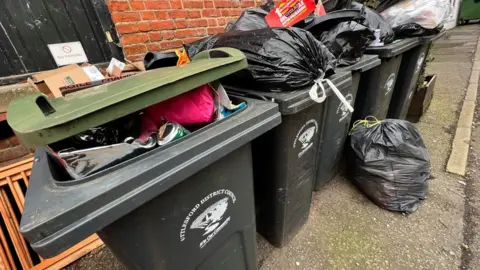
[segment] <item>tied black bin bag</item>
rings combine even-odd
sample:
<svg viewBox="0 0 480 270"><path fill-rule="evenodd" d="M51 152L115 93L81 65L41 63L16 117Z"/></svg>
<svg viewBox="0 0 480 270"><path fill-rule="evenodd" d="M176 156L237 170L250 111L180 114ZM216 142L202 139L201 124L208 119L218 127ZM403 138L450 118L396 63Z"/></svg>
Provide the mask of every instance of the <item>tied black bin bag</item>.
<svg viewBox="0 0 480 270"><path fill-rule="evenodd" d="M354 21L347 22L342 22L338 24L331 29L320 34L319 40L328 47L338 60L338 66L349 66L358 62L367 48L375 38L372 31L366 27Z"/></svg>
<svg viewBox="0 0 480 270"><path fill-rule="evenodd" d="M222 79L222 84L238 89L281 92L298 90L313 85L315 80L319 78L322 74L327 77L333 74L336 62L335 58L329 50L309 32L302 29L293 28L269 28L246 31L234 31L208 37L193 43L184 45L190 58L202 51L214 48L225 47L235 48L243 52L247 58L248 67Z"/></svg>
<svg viewBox="0 0 480 270"><path fill-rule="evenodd" d="M350 144L352 152L349 158L351 177L356 185L377 205L390 211L413 212L417 210L420 200L426 199L428 187L427 181L430 176L430 161L425 145L417 128L408 121L391 119L380 121L376 120L360 120L355 123L351 131L351 140Z"/></svg>
<svg viewBox="0 0 480 270"><path fill-rule="evenodd" d="M362 24L368 27L373 31L379 28L380 32L380 41L384 43L384 44L388 44L393 42L395 38L395 33L390 25L380 14L373 10L357 2L351 2L350 8L364 11L365 22Z"/></svg>

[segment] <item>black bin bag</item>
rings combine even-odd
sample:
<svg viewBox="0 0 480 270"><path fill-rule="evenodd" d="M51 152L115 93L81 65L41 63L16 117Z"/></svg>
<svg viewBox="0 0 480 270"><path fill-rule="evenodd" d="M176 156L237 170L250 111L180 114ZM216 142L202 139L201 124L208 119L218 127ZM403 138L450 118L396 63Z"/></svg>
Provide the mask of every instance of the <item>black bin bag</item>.
<svg viewBox="0 0 480 270"><path fill-rule="evenodd" d="M257 29L267 28L269 27L264 17L274 8L274 2L271 3L267 3L259 7L246 9L236 21L228 24L226 28L226 32L231 31L247 31Z"/></svg>
<svg viewBox="0 0 480 270"><path fill-rule="evenodd" d="M390 211L413 212L418 209L420 201L426 199L428 188L427 182L430 177L430 162L427 150L419 132L413 124L404 120L388 119L383 121L367 120L360 120L355 123L351 131L351 137L348 169L350 177L357 186L377 205Z"/></svg>
<svg viewBox="0 0 480 270"><path fill-rule="evenodd" d="M373 31L379 28L380 32L380 39L384 44L388 44L394 41L395 37L395 33L390 25L380 14L364 5L357 2L351 2L350 8L364 11L365 22L362 24L368 27Z"/></svg>
<svg viewBox="0 0 480 270"><path fill-rule="evenodd" d="M337 66L349 66L354 64L359 61L367 48L375 39L373 32L368 28L354 21L347 22L342 22L327 31L324 31L320 34L319 39L325 46L327 46L337 59Z"/></svg>
<svg viewBox="0 0 480 270"><path fill-rule="evenodd" d="M336 63L336 59L330 51L308 31L292 27L290 28L267 28L248 31L234 31L207 37L193 43L184 45L190 58L202 51L214 48L227 47L235 48L243 52L247 56L248 67L222 79L221 84L239 89L263 91L295 91L313 85L315 80L322 76L328 77L333 74Z"/></svg>

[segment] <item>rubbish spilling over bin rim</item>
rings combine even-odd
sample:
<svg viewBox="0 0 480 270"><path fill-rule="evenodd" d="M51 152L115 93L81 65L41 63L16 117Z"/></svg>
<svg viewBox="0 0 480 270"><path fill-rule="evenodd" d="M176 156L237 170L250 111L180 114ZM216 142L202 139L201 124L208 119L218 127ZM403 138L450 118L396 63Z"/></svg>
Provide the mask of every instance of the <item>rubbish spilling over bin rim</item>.
<svg viewBox="0 0 480 270"><path fill-rule="evenodd" d="M181 67L172 67L157 69L139 74L113 83L92 88L69 95L63 98L49 99L43 94L38 94L15 100L9 104L7 117L7 121L23 144L29 147L37 147L46 145L74 135L92 127L96 127L180 94L191 90L202 85L219 79L247 67L247 61L244 54L238 50L230 48L219 48L200 53L189 63Z"/></svg>
<svg viewBox="0 0 480 270"><path fill-rule="evenodd" d="M383 46L372 47L368 47L364 54L374 54L381 58L391 58L407 51L419 45L421 41L417 38L406 38L404 39L395 40L393 43Z"/></svg>
<svg viewBox="0 0 480 270"><path fill-rule="evenodd" d="M67 249L93 233L100 231L148 202L168 191L203 169L213 164L235 150L249 143L257 137L281 123L281 117L277 104L245 98L247 106L228 117L210 124L165 146L156 148L96 174L65 184L61 183L62 177L48 151L42 147L36 151L30 184L19 230L29 242L32 248L43 257L51 257ZM202 76L193 75L194 82L188 77L184 78L183 67L175 67L181 77L171 85L176 85L178 93L184 92L196 87L198 84L207 83L209 79L216 80L247 64L240 56L234 66L230 65L215 68L212 72ZM126 110L130 113L138 108L133 106ZM162 89L168 92L168 88L153 88L151 92ZM218 63L217 58L211 60ZM196 57L191 62L198 61Z"/></svg>

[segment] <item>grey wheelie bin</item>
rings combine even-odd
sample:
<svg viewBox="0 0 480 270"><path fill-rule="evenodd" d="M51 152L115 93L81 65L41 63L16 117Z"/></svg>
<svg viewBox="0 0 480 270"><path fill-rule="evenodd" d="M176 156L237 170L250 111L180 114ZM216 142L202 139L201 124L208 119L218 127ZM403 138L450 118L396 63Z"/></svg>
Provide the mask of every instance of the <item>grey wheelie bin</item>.
<svg viewBox="0 0 480 270"><path fill-rule="evenodd" d="M365 54L377 55L381 60L381 64L363 74L361 78L355 103L355 111L352 120L362 119L370 115L382 119L386 118L395 85L397 80L400 67L404 53L416 47L419 43L418 38L409 38L407 39L397 40L393 43L385 46L375 47L370 47L366 50Z"/></svg>
<svg viewBox="0 0 480 270"><path fill-rule="evenodd" d="M332 95L326 99L324 107L324 118L322 130L321 139L319 146L317 161L316 178L314 186L314 190L318 190L334 177L338 170L343 154L343 150L350 126L352 115L346 107L336 96ZM380 59L375 55L364 55L356 64L338 69L340 72L344 71L352 73L352 86L339 89L352 106L354 106L361 77L368 71L380 65Z"/></svg>
<svg viewBox="0 0 480 270"><path fill-rule="evenodd" d="M23 142L37 148L20 229L35 251L44 257L54 256L96 232L105 244L128 269L257 269L251 141L280 123L281 119L277 104L245 98L246 107L228 117L208 125L167 145L155 148L114 166L81 179L69 180L55 161L55 157L41 145L47 145L91 127L100 125L218 79L246 67L245 56L238 51L230 49L218 49L200 53L188 65L153 70L107 85L80 92L76 96L50 100L41 94L13 102L8 110L8 121Z"/></svg>
<svg viewBox="0 0 480 270"><path fill-rule="evenodd" d="M432 36L419 37L418 46L404 53L398 74L398 78L392 96L387 116L388 118L401 119L405 119L408 113L414 92L416 91L419 77L423 72L424 65L430 48L432 43L442 37L445 33L445 30L440 33Z"/></svg>
<svg viewBox="0 0 480 270"><path fill-rule="evenodd" d="M309 94L310 86L308 89L289 92L271 92L243 91L236 89L226 89L230 93L243 96L247 96L278 103L282 117L282 124L256 139L252 143L253 163L257 228L258 232L276 247L282 247L292 240L308 219L313 189L318 163L317 158L325 115L325 102L317 103L310 98ZM333 75L330 79L335 86L342 92L351 87L351 72L346 72ZM326 96L335 95L326 86Z"/></svg>

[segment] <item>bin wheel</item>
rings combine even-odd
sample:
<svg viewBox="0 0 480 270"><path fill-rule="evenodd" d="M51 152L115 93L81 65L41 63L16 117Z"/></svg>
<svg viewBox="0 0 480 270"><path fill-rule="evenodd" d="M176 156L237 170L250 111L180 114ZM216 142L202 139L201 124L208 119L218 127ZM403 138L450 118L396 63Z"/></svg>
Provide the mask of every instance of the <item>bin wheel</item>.
<svg viewBox="0 0 480 270"><path fill-rule="evenodd" d="M468 24L469 22L469 20L465 20L464 23L464 24Z"/></svg>

